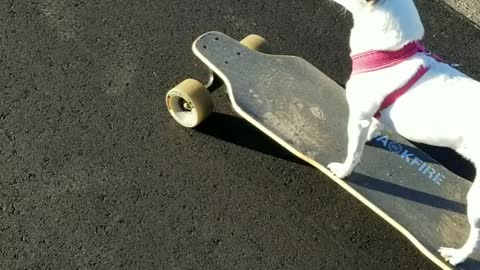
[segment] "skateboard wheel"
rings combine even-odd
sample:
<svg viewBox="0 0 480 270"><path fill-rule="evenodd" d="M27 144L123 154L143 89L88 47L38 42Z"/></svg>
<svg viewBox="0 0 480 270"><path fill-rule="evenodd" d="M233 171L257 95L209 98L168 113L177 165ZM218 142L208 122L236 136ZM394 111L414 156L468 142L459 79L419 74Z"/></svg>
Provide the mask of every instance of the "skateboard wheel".
<svg viewBox="0 0 480 270"><path fill-rule="evenodd" d="M271 53L271 50L266 39L258 35L253 34L246 37L242 40L239 42L248 48L262 53Z"/></svg>
<svg viewBox="0 0 480 270"><path fill-rule="evenodd" d="M210 115L213 110L213 102L210 93L204 85L198 81L193 79L187 79L169 91L166 96L166 102L168 110L174 119L180 124L185 127L192 128L198 125Z"/></svg>

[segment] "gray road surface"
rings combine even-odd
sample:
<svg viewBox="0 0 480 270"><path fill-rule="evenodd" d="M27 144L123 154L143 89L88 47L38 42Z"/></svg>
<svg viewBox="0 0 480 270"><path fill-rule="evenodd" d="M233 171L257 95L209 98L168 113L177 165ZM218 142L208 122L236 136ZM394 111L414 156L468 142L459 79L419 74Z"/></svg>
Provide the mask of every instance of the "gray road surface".
<svg viewBox="0 0 480 270"><path fill-rule="evenodd" d="M351 19L329 1L243 1L225 0L197 1L150 0L138 1L35 0L27 1L4 0L0 2L0 84L0 269L335 269L436 269L407 240L318 171L301 162L233 114L223 93L215 92L216 112L199 130L187 130L179 127L167 114L163 101L166 91L186 77L206 78L206 70L190 51L191 42L204 31L219 30L239 39L250 33L257 33L267 37L277 52L302 56L340 83L345 82L349 72L347 40ZM479 32L464 16L439 1L419 0L418 4L428 32L426 42L431 49L462 65L461 69L480 80ZM468 175L470 168L441 151L435 151L437 159L446 162L457 172Z"/></svg>

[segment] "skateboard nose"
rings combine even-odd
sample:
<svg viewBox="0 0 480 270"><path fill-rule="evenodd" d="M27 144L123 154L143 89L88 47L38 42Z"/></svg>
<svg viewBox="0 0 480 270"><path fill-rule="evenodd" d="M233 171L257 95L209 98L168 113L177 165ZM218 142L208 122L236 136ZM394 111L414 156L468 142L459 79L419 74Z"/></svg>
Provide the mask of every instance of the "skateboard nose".
<svg viewBox="0 0 480 270"><path fill-rule="evenodd" d="M248 56L257 53L249 49L238 41L222 33L216 32L210 32L201 36L194 42L193 49L194 53L202 60L210 63L210 65L223 72L227 72L229 66L233 65L237 66L242 65L244 70L248 70L248 63L246 60L252 58Z"/></svg>

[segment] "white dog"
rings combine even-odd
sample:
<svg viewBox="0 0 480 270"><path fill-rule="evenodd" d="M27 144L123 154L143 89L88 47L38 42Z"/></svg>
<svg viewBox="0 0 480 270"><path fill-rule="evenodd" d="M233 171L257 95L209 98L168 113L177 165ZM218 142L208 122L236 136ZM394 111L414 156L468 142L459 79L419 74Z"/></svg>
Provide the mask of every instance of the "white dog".
<svg viewBox="0 0 480 270"><path fill-rule="evenodd" d="M413 0L334 0L352 13L354 21L350 39L350 44L353 62L353 72L346 86L346 93L350 112L348 126L348 147L346 160L342 163L332 163L327 166L336 176L343 178L351 174L355 166L359 163L366 141L370 139L379 125L374 116L387 126L409 140L427 144L451 148L473 162L476 167L480 166L480 130L477 125L480 114L480 83L460 72L434 55L430 55L418 42L423 38L424 29ZM480 243L480 174L477 169L477 177L467 196L468 208L468 219L471 227L468 239L460 249L446 248L439 248L441 255L453 265L463 263Z"/></svg>

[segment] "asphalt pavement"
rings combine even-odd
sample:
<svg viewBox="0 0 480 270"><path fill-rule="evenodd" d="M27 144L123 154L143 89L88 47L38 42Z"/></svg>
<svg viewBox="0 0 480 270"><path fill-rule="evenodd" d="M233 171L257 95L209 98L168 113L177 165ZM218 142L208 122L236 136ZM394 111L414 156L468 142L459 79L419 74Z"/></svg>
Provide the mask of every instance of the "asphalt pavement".
<svg viewBox="0 0 480 270"><path fill-rule="evenodd" d="M217 30L239 39L251 33L257 33L267 38L276 53L299 55L308 60L340 84L344 84L350 71L348 36L352 23L350 16L330 1L247 1L225 0L197 1L151 0L135 1L39 0L23 1L5 0L0 3L0 143L0 269L364 269L436 269L410 243L390 226L317 170L300 161L233 113L223 90L213 93L217 111L202 126L193 130L181 128L169 115L164 104L164 95L171 87L188 77L207 79L207 70L191 52L191 42L206 31ZM441 1L419 0L418 4L427 32L425 42L429 48L451 61L462 64L459 69L480 80L480 34L473 21ZM446 150L430 149L437 159L459 174L472 178L472 168Z"/></svg>

